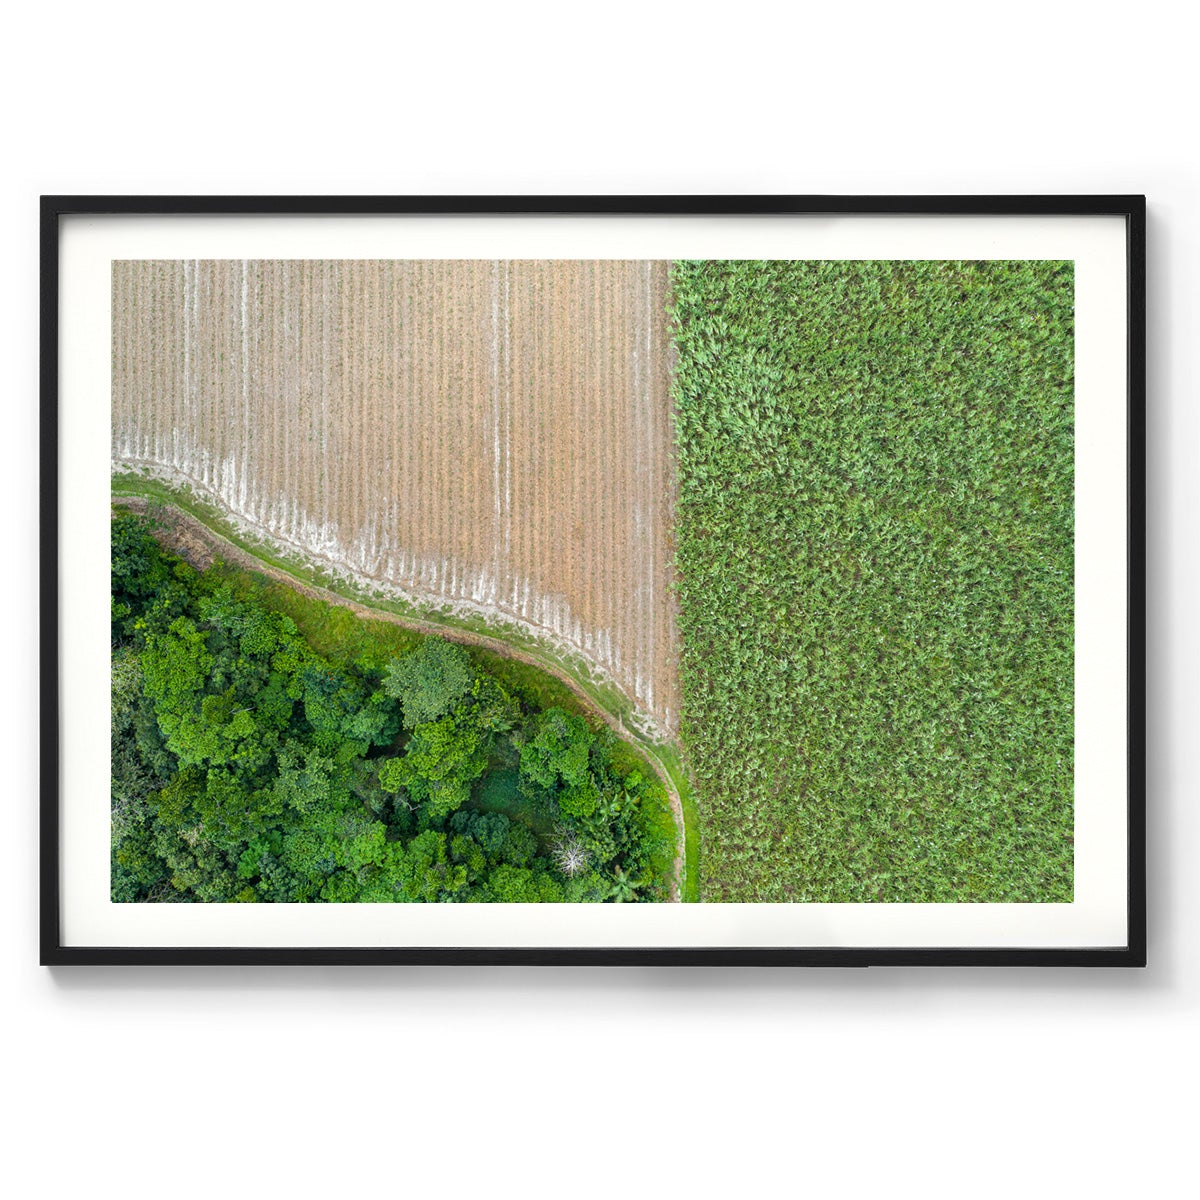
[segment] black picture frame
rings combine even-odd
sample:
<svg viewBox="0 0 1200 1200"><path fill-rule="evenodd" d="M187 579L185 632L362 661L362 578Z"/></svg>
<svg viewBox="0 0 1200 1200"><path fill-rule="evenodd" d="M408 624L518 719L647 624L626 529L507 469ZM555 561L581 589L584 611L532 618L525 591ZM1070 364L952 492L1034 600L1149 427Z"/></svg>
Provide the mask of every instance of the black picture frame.
<svg viewBox="0 0 1200 1200"><path fill-rule="evenodd" d="M1145 294L1145 197L1139 195L861 196L802 196L44 196L41 200L40 387L41 803L40 954L43 965L318 965L425 964L739 966L1142 966L1146 964L1145 791ZM454 215L755 216L759 215L1118 216L1126 222L1127 412L1127 480L1127 942L1123 946L1035 949L1018 947L609 947L193 947L64 945L60 930L60 701L63 687L60 655L59 458L60 229L64 218L117 215L253 215Z"/></svg>

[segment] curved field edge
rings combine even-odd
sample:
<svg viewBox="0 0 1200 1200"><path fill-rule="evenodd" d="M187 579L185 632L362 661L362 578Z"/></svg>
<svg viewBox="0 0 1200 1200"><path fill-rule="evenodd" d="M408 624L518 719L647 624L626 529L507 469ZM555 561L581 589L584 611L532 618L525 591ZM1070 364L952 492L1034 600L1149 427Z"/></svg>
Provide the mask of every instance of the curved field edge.
<svg viewBox="0 0 1200 1200"><path fill-rule="evenodd" d="M206 548L233 569L256 573L313 600L344 609L365 620L385 621L422 634L434 633L475 648L492 672L509 677L521 664L533 670L520 672L522 686L537 692L547 706L556 704L584 717L595 727L603 723L619 737L634 759L658 777L665 790L676 832L675 898L687 902L699 901L699 821L681 754L673 744L647 734L633 703L609 681L598 678L583 660L555 652L518 627L487 622L481 617L417 604L326 571L235 525L221 510L186 487L172 485L139 473L113 472L111 486L113 502L154 515L156 510L181 517L207 544ZM308 633L301 613L289 611L303 632Z"/></svg>

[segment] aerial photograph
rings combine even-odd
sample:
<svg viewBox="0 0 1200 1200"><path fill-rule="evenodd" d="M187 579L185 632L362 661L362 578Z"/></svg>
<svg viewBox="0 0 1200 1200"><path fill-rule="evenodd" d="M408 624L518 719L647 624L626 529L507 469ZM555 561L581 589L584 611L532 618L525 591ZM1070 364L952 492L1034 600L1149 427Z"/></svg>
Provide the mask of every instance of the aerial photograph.
<svg viewBox="0 0 1200 1200"><path fill-rule="evenodd" d="M143 259L112 262L111 900L123 903L1070 903L1074 894L1074 265L1066 260L341 260Z"/></svg>

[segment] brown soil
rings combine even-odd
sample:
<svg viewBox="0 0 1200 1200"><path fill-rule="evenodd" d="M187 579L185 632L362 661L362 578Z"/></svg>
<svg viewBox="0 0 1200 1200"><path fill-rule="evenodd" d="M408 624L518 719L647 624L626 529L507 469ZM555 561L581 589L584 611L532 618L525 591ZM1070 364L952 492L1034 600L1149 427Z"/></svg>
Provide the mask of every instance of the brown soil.
<svg viewBox="0 0 1200 1200"><path fill-rule="evenodd" d="M667 263L633 261L187 261L113 262L113 461L185 480L254 532L368 582L514 619L578 651L608 674L664 733L675 731L678 707L676 610L671 589L674 473L668 362Z"/></svg>

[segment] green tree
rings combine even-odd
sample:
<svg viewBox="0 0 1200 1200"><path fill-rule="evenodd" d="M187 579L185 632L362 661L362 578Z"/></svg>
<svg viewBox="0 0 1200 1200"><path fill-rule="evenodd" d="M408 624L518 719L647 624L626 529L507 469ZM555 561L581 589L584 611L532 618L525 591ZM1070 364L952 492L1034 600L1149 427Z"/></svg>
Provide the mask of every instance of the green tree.
<svg viewBox="0 0 1200 1200"><path fill-rule="evenodd" d="M637 900L639 890L645 886L645 880L631 877L625 870L618 866L614 871L609 894L609 899L614 903L630 902Z"/></svg>
<svg viewBox="0 0 1200 1200"><path fill-rule="evenodd" d="M212 705L207 714L201 710L214 660L207 649L204 636L191 619L181 616L171 623L167 631L149 636L142 659L145 693L155 704L156 715L168 748L179 760L181 766L197 764L220 756L220 743L212 723Z"/></svg>
<svg viewBox="0 0 1200 1200"><path fill-rule="evenodd" d="M335 768L331 759L314 746L305 747L301 742L290 740L280 750L277 756L278 770L273 789L282 806L304 815L329 806L335 793Z"/></svg>
<svg viewBox="0 0 1200 1200"><path fill-rule="evenodd" d="M555 706L540 714L533 723L533 734L520 746L520 768L522 777L548 789L581 787L589 783L589 753L595 738L582 719Z"/></svg>
<svg viewBox="0 0 1200 1200"><path fill-rule="evenodd" d="M404 727L410 728L435 721L447 714L470 690L475 678L475 672L468 655L461 647L436 637L430 637L416 650L391 660L386 670L384 688L387 694L400 700Z"/></svg>
<svg viewBox="0 0 1200 1200"><path fill-rule="evenodd" d="M430 817L445 818L469 799L471 783L485 772L488 762L483 731L472 721L468 710L461 708L454 714L416 727L403 755L389 759L380 767L379 780L384 791L395 793L404 788L414 800L427 806Z"/></svg>
<svg viewBox="0 0 1200 1200"><path fill-rule="evenodd" d="M547 873L503 863L488 876L488 884L495 901L507 903L556 903L564 901L564 894L560 883Z"/></svg>

